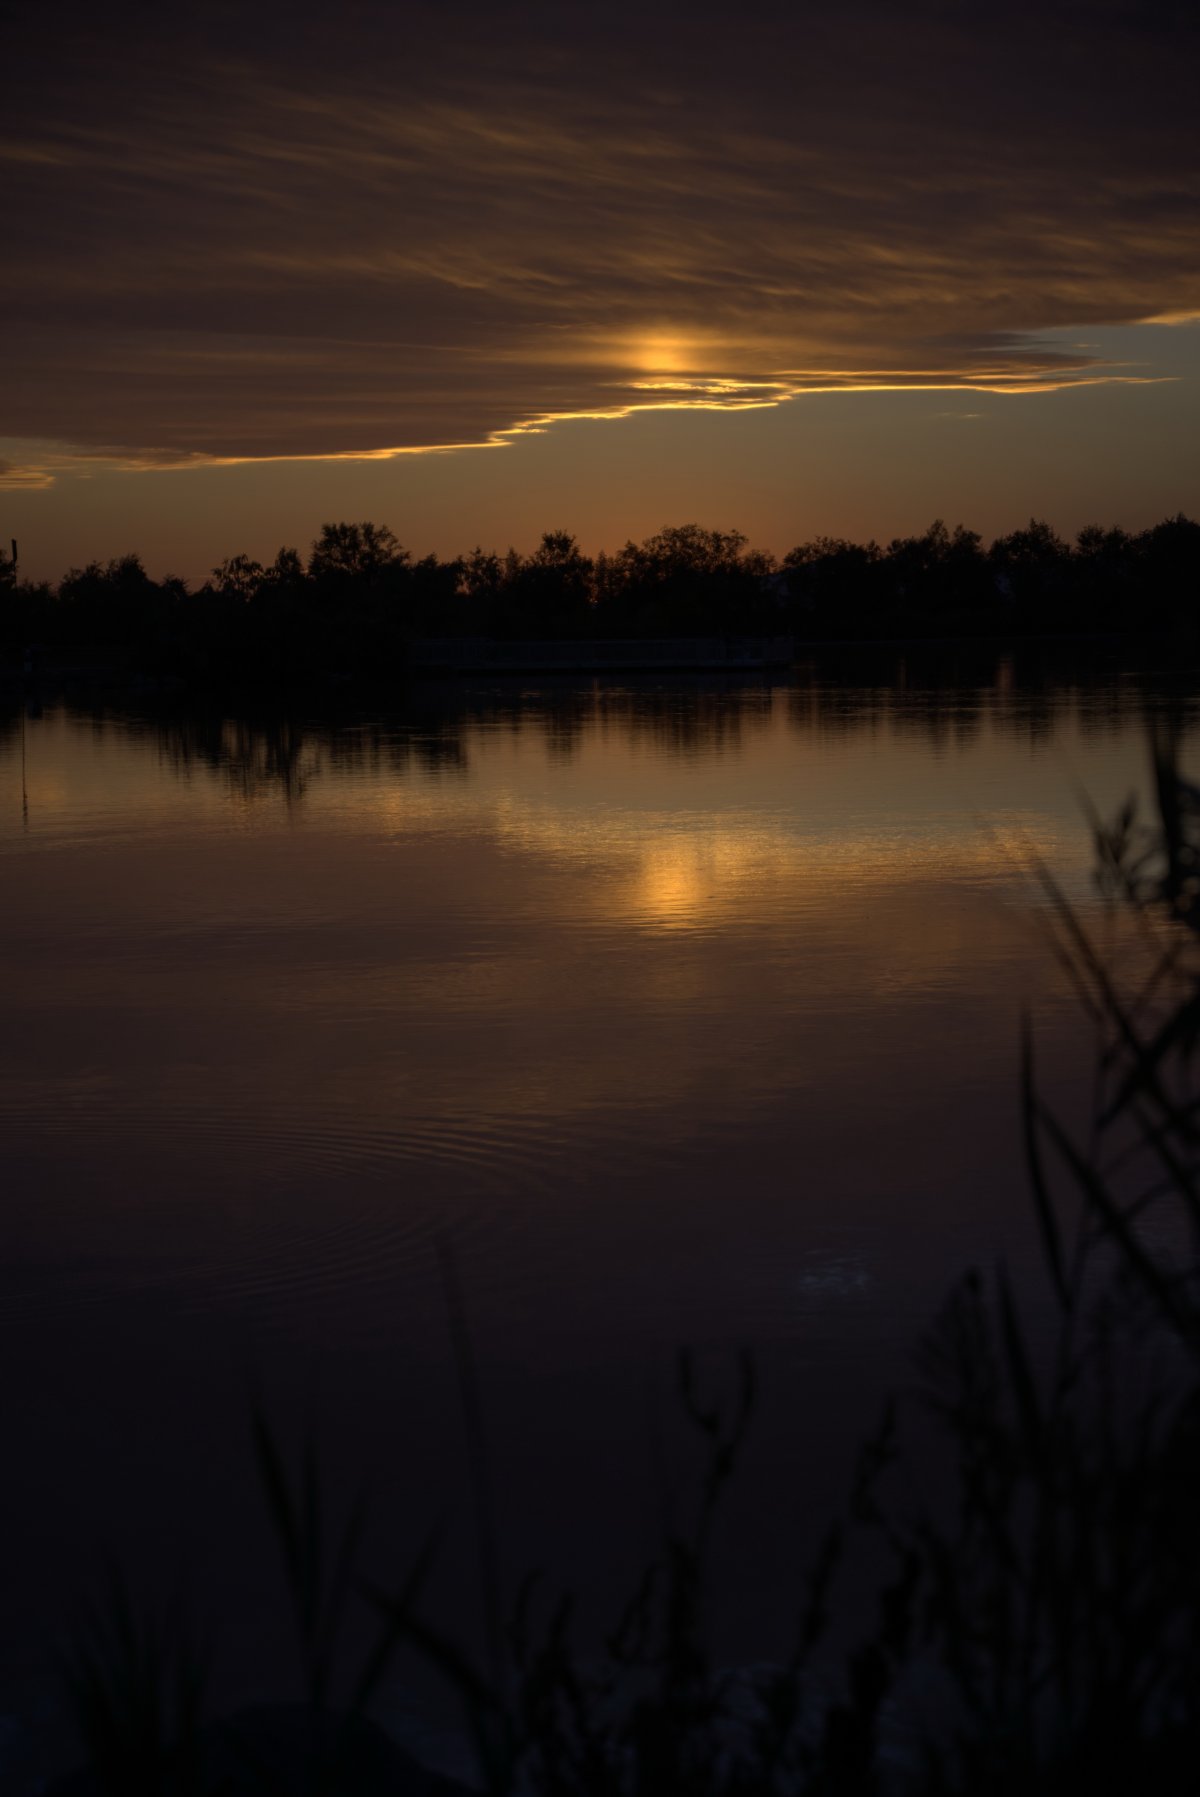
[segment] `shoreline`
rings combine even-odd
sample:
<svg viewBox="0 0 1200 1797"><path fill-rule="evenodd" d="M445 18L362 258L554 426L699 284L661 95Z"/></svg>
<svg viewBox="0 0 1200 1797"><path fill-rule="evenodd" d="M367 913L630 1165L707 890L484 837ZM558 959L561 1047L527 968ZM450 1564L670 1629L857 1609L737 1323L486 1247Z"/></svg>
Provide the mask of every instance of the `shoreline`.
<svg viewBox="0 0 1200 1797"><path fill-rule="evenodd" d="M106 688L138 693L180 696L234 690L257 694L362 691L471 677L617 677L643 675L784 675L811 666L829 653L840 657L886 653L917 656L951 652L993 656L1030 650L1131 651L1139 655L1168 652L1185 667L1200 659L1200 645L1192 635L1134 632L1050 632L936 636L529 639L415 639L393 669L370 674L333 667L322 678L263 678L229 667L186 673L133 665L132 651L98 652L84 645L41 656L33 672L17 656L0 659L0 692L41 696L65 687Z"/></svg>

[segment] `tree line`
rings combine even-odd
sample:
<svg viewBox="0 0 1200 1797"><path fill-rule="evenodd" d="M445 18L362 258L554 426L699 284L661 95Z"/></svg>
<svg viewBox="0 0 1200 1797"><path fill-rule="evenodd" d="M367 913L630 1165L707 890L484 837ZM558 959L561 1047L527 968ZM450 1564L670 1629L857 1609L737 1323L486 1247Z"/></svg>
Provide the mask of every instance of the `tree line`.
<svg viewBox="0 0 1200 1797"><path fill-rule="evenodd" d="M387 527L368 522L325 524L306 557L285 546L268 565L243 554L231 556L197 587L173 577L153 581L136 553L70 570L57 585L19 581L13 560L0 553L0 644L12 653L30 645L120 651L156 671L195 677L220 673L254 678L389 671L401 665L413 637L518 639L722 636L792 636L820 640L1115 632L1190 632L1195 626L1200 577L1200 523L1180 514L1139 533L1090 525L1070 544L1040 520L984 545L979 533L935 521L925 533L880 544L817 536L778 558L753 548L743 534L683 524L592 558L565 529L547 532L531 555L475 549L453 559L415 558Z"/></svg>

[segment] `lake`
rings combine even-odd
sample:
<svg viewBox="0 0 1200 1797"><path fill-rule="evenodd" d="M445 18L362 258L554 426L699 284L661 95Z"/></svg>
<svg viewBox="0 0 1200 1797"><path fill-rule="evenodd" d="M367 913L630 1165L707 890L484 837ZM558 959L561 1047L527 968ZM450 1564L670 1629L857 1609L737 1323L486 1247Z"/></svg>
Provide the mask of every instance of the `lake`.
<svg viewBox="0 0 1200 1797"><path fill-rule="evenodd" d="M429 684L372 709L188 710L149 698L7 707L0 742L3 1195L0 1339L5 1360L3 1532L10 1562L0 1632L0 1741L50 1728L49 1659L105 1552L162 1587L181 1571L227 1623L219 1691L228 1701L284 1686L278 1577L253 1481L247 1415L256 1390L293 1442L312 1421L336 1506L365 1478L373 1493L372 1565L397 1580L434 1522L448 1527L430 1602L463 1630L478 1621L470 1484L443 1269L449 1253L477 1368L506 1578L540 1563L607 1616L689 1486L687 1438L674 1392L677 1348L691 1346L702 1382L727 1391L739 1347L753 1350L760 1401L734 1492L716 1627L731 1657L773 1651L799 1567L846 1493L853 1451L957 1272L1008 1260L1036 1325L1046 1303L1022 1164L1017 1095L1020 1016L1031 1011L1045 1090L1069 1122L1087 1106L1093 1043L1047 944L1035 857L1101 929L1082 794L1106 816L1133 790L1149 795L1148 722L1172 714L1194 763L1197 702L1177 676L1109 661L1081 671L977 656L814 665L779 678ZM389 1698L402 1725L416 1685L399 1670Z"/></svg>

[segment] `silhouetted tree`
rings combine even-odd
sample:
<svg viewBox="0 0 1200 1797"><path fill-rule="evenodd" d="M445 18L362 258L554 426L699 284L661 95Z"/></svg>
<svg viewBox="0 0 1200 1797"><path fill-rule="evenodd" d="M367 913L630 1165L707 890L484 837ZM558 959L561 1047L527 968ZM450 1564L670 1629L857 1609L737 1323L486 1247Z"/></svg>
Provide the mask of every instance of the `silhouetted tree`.
<svg viewBox="0 0 1200 1797"><path fill-rule="evenodd" d="M1022 628L1033 628L1062 621L1061 611L1068 584L1070 550L1045 521L1031 519L1027 527L995 540L989 550L989 560L1000 589L1017 606L1017 620ZM1057 608L1060 614L1057 620L1048 615Z"/></svg>
<svg viewBox="0 0 1200 1797"><path fill-rule="evenodd" d="M791 602L791 620L795 629L837 635L854 635L879 607L881 551L873 539L864 545L841 539L818 537L795 547L786 554L783 565Z"/></svg>
<svg viewBox="0 0 1200 1797"><path fill-rule="evenodd" d="M576 634L586 624L591 595L592 561L581 552L574 536L562 530L545 533L533 555L523 563L513 583L514 608L520 634L550 636Z"/></svg>
<svg viewBox="0 0 1200 1797"><path fill-rule="evenodd" d="M959 524L951 534L940 518L921 536L892 540L885 552L895 613L915 628L944 631L950 619L960 628L970 628L973 613L994 594L994 581L981 547L981 537Z"/></svg>
<svg viewBox="0 0 1200 1797"><path fill-rule="evenodd" d="M310 578L321 579L333 575L357 578L376 576L386 569L407 563L410 559L408 551L402 548L389 528L368 522L356 523L341 522L323 525L320 535L312 546L308 567Z"/></svg>
<svg viewBox="0 0 1200 1797"><path fill-rule="evenodd" d="M693 523L666 528L639 544L628 541L613 560L606 604L636 621L641 633L704 634L738 629L755 630L765 621L774 624L773 605L764 592L763 581L775 571L774 557L750 549L742 532L709 530Z"/></svg>
<svg viewBox="0 0 1200 1797"><path fill-rule="evenodd" d="M326 524L311 549L300 608L304 615L310 663L332 673L382 673L396 670L403 661L406 641L414 631L409 609L412 594L411 557L388 528L368 522Z"/></svg>
<svg viewBox="0 0 1200 1797"><path fill-rule="evenodd" d="M794 634L827 638L886 639L1111 629L1195 632L1200 588L1200 524L1180 514L1136 536L1090 524L1071 549L1041 520L1000 538L984 554L978 533L937 520L922 534L895 538L886 547L821 536L791 548L780 567L737 532L676 525L592 560L567 530L547 531L531 556L476 548L463 558L414 560L389 529L369 522L325 524L305 561L294 548L281 548L270 566L242 553L221 562L196 593L176 579L151 580L136 554L71 569L56 589L15 581L10 557L0 552L0 640L11 649L27 641L113 648L161 671L276 681L354 674L373 678L397 673L413 636L551 637Z"/></svg>
<svg viewBox="0 0 1200 1797"><path fill-rule="evenodd" d="M1195 631L1199 622L1197 604L1200 593L1200 524L1178 513L1142 534L1137 545L1141 576L1140 587L1147 601L1145 622L1148 626Z"/></svg>
<svg viewBox="0 0 1200 1797"><path fill-rule="evenodd" d="M264 570L261 563L243 554L239 554L225 561L212 571L211 581L214 591L221 596L247 603L258 595L264 579Z"/></svg>
<svg viewBox="0 0 1200 1797"><path fill-rule="evenodd" d="M413 633L429 635L458 634L462 626L460 595L463 563L458 558L445 562L431 554L411 564L407 571L405 582L405 628Z"/></svg>
<svg viewBox="0 0 1200 1797"><path fill-rule="evenodd" d="M1117 627L1131 602L1131 590L1136 580L1137 548L1135 540L1122 530L1090 525L1079 531L1071 561L1072 583L1074 592L1073 615L1093 630Z"/></svg>
<svg viewBox="0 0 1200 1797"><path fill-rule="evenodd" d="M71 569L61 582L58 593L59 624L75 642L109 646L124 645L146 645L156 638L172 606L178 604L180 595L177 591L155 584L146 573L139 556L131 553L103 564L92 562L82 569Z"/></svg>
<svg viewBox="0 0 1200 1797"><path fill-rule="evenodd" d="M264 587L274 590L298 591L303 585L305 578L303 563L298 551L293 547L280 547L272 564L264 572Z"/></svg>

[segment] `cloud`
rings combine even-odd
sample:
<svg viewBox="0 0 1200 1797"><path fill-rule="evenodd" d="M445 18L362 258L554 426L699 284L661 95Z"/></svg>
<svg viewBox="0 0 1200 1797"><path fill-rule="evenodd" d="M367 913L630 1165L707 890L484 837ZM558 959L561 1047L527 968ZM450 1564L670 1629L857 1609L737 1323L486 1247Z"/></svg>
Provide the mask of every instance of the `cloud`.
<svg viewBox="0 0 1200 1797"><path fill-rule="evenodd" d="M93 448L77 448L64 444L17 443L13 445L20 459L0 458L0 490L47 491L62 474L86 478L97 471L134 472L213 465L214 458L204 455L152 450L132 451L109 445L100 445Z"/></svg>
<svg viewBox="0 0 1200 1797"><path fill-rule="evenodd" d="M39 467L33 462L21 464L0 457L0 490L37 490L46 488L54 483L54 470Z"/></svg>
<svg viewBox="0 0 1200 1797"><path fill-rule="evenodd" d="M46 26L24 25L23 79L7 142L3 436L60 447L0 476L30 482L90 457L132 466L493 446L562 417L613 417L657 406L745 409L816 391L894 388L1024 393L1144 375L1049 345L1042 335L1065 326L1194 315L1200 304L1200 162L1181 70L1196 29L1170 8L1008 9L1002 26L941 5L853 6L840 17L751 5L739 19L702 5L685 34L662 12L573 19L570 11L395 8L352 6L339 33L316 11L185 9L171 22L133 10L125 42L111 43L69 6L48 7Z"/></svg>

